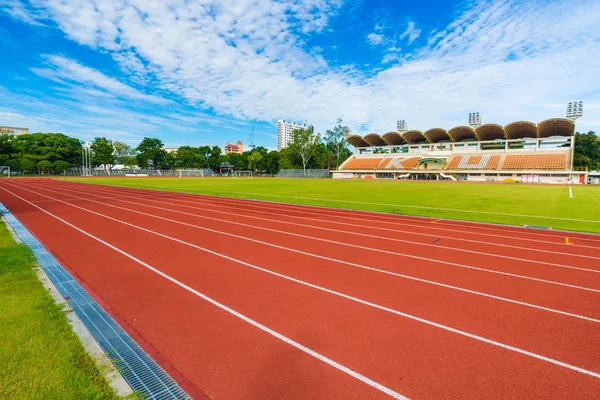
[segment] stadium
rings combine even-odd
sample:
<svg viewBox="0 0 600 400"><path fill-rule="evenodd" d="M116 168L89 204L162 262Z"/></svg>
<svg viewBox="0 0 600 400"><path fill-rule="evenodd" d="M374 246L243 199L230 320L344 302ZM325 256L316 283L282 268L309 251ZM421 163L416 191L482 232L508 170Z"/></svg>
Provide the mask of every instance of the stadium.
<svg viewBox="0 0 600 400"><path fill-rule="evenodd" d="M347 142L356 149L356 154L345 161L337 171L332 171L333 179L387 179L454 180L479 182L494 181L533 183L555 183L562 184L585 183L587 179L587 171L573 167L575 122L566 118L555 118L536 123L525 121L516 121L503 126L496 124L485 124L474 127L457 126L450 129L432 128L422 132L418 130L394 131L381 135L372 133L363 136L355 135L347 137Z"/></svg>

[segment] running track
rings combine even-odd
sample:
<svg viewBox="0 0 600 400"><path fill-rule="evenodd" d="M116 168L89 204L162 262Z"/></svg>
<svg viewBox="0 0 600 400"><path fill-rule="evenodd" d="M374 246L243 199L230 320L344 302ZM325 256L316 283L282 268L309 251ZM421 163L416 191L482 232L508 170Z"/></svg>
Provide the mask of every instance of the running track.
<svg viewBox="0 0 600 400"><path fill-rule="evenodd" d="M4 179L0 181L0 199L142 345L195 398L238 399L360 399L393 398L433 399L553 398L584 399L599 398L600 379L600 235L568 234L570 244L565 244L565 233L285 204L39 179Z"/></svg>

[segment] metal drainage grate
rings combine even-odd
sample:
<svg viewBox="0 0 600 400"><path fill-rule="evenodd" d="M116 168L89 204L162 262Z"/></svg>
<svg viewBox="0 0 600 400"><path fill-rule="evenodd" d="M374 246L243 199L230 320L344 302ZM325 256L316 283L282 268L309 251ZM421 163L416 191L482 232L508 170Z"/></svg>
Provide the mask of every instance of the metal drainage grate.
<svg viewBox="0 0 600 400"><path fill-rule="evenodd" d="M13 229L24 243L32 249L38 262L63 297L68 299L68 303L133 390L143 394L144 399L190 399L192 398L141 348L57 261L25 227L0 203L0 208L7 222Z"/></svg>

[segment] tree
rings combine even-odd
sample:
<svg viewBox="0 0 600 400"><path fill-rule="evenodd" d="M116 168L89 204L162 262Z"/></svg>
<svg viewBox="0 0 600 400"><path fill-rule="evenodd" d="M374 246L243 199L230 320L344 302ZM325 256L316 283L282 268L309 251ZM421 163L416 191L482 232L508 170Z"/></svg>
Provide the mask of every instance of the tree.
<svg viewBox="0 0 600 400"><path fill-rule="evenodd" d="M125 159L123 163L125 167L136 167L137 165L137 160L136 156L130 156Z"/></svg>
<svg viewBox="0 0 600 400"><path fill-rule="evenodd" d="M151 166L157 169L161 167L165 158L166 152L163 148L164 146L163 142L159 139L145 137L136 149L138 153L136 156L138 166L145 168Z"/></svg>
<svg viewBox="0 0 600 400"><path fill-rule="evenodd" d="M337 125L331 130L327 130L326 134L324 139L328 149L330 149L335 157L335 168L337 169L341 163L343 155L345 154L344 149L351 153L347 148L346 143L346 138L350 133L350 129L346 126L342 126L342 119L338 118L337 121ZM343 158L345 160L349 155Z"/></svg>
<svg viewBox="0 0 600 400"><path fill-rule="evenodd" d="M248 169L252 171L256 171L260 166L261 160L262 162L263 157L259 151L252 151L247 160L248 162Z"/></svg>
<svg viewBox="0 0 600 400"><path fill-rule="evenodd" d="M46 173L52 171L54 167L53 163L47 160L42 160L37 163L37 167L40 172L42 173Z"/></svg>
<svg viewBox="0 0 600 400"><path fill-rule="evenodd" d="M214 170L218 170L220 166L221 152L221 150L219 146L214 146L210 149L210 153L208 157L208 167L212 168Z"/></svg>
<svg viewBox="0 0 600 400"><path fill-rule="evenodd" d="M61 173L67 170L70 166L68 162L62 160L58 160L54 162L54 172L57 173Z"/></svg>
<svg viewBox="0 0 600 400"><path fill-rule="evenodd" d="M102 165L105 170L112 168L115 164L114 149L112 141L103 137L98 137L94 139L91 145L91 161L93 165Z"/></svg>
<svg viewBox="0 0 600 400"><path fill-rule="evenodd" d="M306 175L306 167L308 163L313 156L319 145L321 139L319 134L314 134L314 130L312 126L304 128L295 129L292 135L293 142L288 147L301 158L304 171L304 175Z"/></svg>
<svg viewBox="0 0 600 400"><path fill-rule="evenodd" d="M35 165L34 162L28 159L21 159L19 164L19 168L22 172L26 174L30 172L34 172Z"/></svg>
<svg viewBox="0 0 600 400"><path fill-rule="evenodd" d="M588 167L589 170L596 170L600 169L600 140L593 130L586 133L575 133L575 143L574 166L583 167Z"/></svg>
<svg viewBox="0 0 600 400"><path fill-rule="evenodd" d="M280 153L276 151L271 151L263 156L263 169L269 174L275 174L279 171L279 167Z"/></svg>
<svg viewBox="0 0 600 400"><path fill-rule="evenodd" d="M134 154L132 147L123 142L119 141L115 141L112 143L114 150L114 159L116 164L124 164L126 159Z"/></svg>
<svg viewBox="0 0 600 400"><path fill-rule="evenodd" d="M20 135L13 138L12 143L17 158L26 158L39 161L45 159L51 162L58 160L63 160L73 164L80 162L81 158L81 143L78 139L69 137L63 134L55 133L31 133L33 134Z"/></svg>

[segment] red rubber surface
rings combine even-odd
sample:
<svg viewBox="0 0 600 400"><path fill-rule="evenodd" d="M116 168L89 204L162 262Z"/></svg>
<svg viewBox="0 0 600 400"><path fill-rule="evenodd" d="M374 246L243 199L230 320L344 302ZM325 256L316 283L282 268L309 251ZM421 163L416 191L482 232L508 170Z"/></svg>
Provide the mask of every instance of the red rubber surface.
<svg viewBox="0 0 600 400"><path fill-rule="evenodd" d="M135 337L193 396L223 399L320 398L388 398L380 391L228 313L33 206L37 206L133 256L207 296L302 345L408 398L463 398L549 398L591 399L600 394L600 236L568 233L570 244L565 244L566 233L422 218L96 185L41 179L0 180L0 199Z"/></svg>

